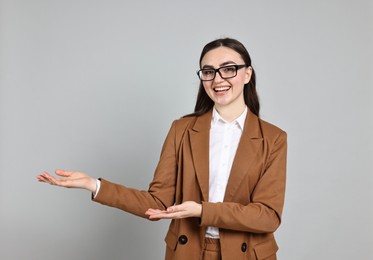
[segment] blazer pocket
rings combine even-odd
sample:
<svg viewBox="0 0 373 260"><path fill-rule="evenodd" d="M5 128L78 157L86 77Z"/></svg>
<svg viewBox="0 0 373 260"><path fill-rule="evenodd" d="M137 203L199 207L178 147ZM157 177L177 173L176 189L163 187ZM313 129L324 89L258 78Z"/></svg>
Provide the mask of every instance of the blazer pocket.
<svg viewBox="0 0 373 260"><path fill-rule="evenodd" d="M168 247L172 250L175 250L178 242L178 236L170 230L167 233L166 238L165 236L165 240L167 247Z"/></svg>
<svg viewBox="0 0 373 260"><path fill-rule="evenodd" d="M270 239L270 240L264 242L256 245L254 246L254 250L256 257L258 260L265 259L271 256L274 256L278 250L278 247L276 242L274 239ZM277 258L272 258L275 259Z"/></svg>

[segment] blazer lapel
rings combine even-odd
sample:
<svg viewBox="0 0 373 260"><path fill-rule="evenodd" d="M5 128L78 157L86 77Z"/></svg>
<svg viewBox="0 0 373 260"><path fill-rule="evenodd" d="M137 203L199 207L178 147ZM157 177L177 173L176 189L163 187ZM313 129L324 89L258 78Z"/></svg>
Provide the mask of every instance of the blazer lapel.
<svg viewBox="0 0 373 260"><path fill-rule="evenodd" d="M209 141L211 122L212 115L212 111L210 111L197 118L197 119L194 125L189 131L189 135L191 144L193 161L197 177L198 182L202 193L203 201L208 201L209 189Z"/></svg>
<svg viewBox="0 0 373 260"><path fill-rule="evenodd" d="M259 124L258 117L248 110L243 131L236 153L235 158L233 162L232 167L225 194L224 201L231 201L243 179L248 172L252 165L256 164L258 159L258 152L263 140Z"/></svg>

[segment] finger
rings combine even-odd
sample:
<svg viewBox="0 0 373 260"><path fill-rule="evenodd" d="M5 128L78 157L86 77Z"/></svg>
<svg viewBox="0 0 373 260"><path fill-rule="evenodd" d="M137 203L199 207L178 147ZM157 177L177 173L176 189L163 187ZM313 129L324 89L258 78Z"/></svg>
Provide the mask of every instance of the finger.
<svg viewBox="0 0 373 260"><path fill-rule="evenodd" d="M170 213L160 212L162 213L154 214L149 216L149 219L176 219L181 218L181 215L176 213Z"/></svg>
<svg viewBox="0 0 373 260"><path fill-rule="evenodd" d="M42 175L37 179L41 182L43 182L48 184L53 185L53 182L47 177L43 175Z"/></svg>
<svg viewBox="0 0 373 260"><path fill-rule="evenodd" d="M52 176L47 172L46 171L42 172L39 176L45 176L43 177L48 176Z"/></svg>
<svg viewBox="0 0 373 260"><path fill-rule="evenodd" d="M149 216L149 219L153 219L168 218L166 217L170 214L166 212L168 211L156 209L149 209L144 213Z"/></svg>
<svg viewBox="0 0 373 260"><path fill-rule="evenodd" d="M154 214L154 211L152 209L148 209L145 213L146 215L150 215Z"/></svg>
<svg viewBox="0 0 373 260"><path fill-rule="evenodd" d="M67 180L69 179L62 178L58 179L53 176L48 174L49 173L43 173L41 176L45 178L49 184L53 185L62 186L66 186L70 185L70 181Z"/></svg>
<svg viewBox="0 0 373 260"><path fill-rule="evenodd" d="M55 185L57 183L57 179L56 179L52 176L46 173L45 173L41 175L46 181L47 182L50 184Z"/></svg>
<svg viewBox="0 0 373 260"><path fill-rule="evenodd" d="M155 213L159 212L159 210L150 208L145 212L151 213Z"/></svg>
<svg viewBox="0 0 373 260"><path fill-rule="evenodd" d="M150 209L152 208L148 209L145 213L147 215L153 215L158 214L163 212L164 213L167 211L163 211L158 209Z"/></svg>
<svg viewBox="0 0 373 260"><path fill-rule="evenodd" d="M53 176L48 173L48 172L44 172L39 176L41 176L45 179L50 181L51 182L55 182L58 180Z"/></svg>
<svg viewBox="0 0 373 260"><path fill-rule="evenodd" d="M43 175L39 175L38 174L37 179L39 182L50 183L48 179L44 176Z"/></svg>
<svg viewBox="0 0 373 260"><path fill-rule="evenodd" d="M172 219L175 218L179 218L184 213L180 212L170 212L163 210L159 210L157 211L151 212L151 215L149 215L153 218Z"/></svg>
<svg viewBox="0 0 373 260"><path fill-rule="evenodd" d="M55 170L55 173L60 176L67 177L71 176L72 172L65 171L63 170L57 170L59 169Z"/></svg>
<svg viewBox="0 0 373 260"><path fill-rule="evenodd" d="M184 209L183 204L179 204L181 205L175 205L167 208L167 212L169 213L176 212L185 211L185 207Z"/></svg>
<svg viewBox="0 0 373 260"><path fill-rule="evenodd" d="M153 214L149 215L149 219L168 219L171 218L167 215L169 214L161 213L156 213L158 214Z"/></svg>

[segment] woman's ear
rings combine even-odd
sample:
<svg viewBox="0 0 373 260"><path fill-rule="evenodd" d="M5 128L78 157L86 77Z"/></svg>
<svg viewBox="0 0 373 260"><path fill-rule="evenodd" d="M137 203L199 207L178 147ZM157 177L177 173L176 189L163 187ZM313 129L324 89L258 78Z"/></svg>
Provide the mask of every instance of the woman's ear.
<svg viewBox="0 0 373 260"><path fill-rule="evenodd" d="M250 66L246 68L245 73L245 84L249 83L251 78L252 72L252 67Z"/></svg>

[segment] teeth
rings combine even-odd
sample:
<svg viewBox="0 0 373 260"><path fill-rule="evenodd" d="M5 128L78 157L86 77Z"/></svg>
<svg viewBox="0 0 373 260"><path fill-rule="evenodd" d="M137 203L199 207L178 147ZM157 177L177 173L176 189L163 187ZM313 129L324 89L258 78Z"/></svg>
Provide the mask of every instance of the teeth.
<svg viewBox="0 0 373 260"><path fill-rule="evenodd" d="M218 87L213 89L216 91L225 91L229 89L231 87Z"/></svg>

